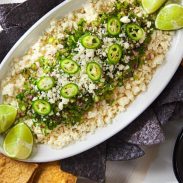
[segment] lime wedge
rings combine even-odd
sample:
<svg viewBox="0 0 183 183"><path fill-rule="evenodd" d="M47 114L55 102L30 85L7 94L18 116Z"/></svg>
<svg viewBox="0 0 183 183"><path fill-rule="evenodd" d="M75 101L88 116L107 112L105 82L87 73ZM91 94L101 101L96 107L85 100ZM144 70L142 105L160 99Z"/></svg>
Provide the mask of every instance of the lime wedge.
<svg viewBox="0 0 183 183"><path fill-rule="evenodd" d="M153 13L159 9L166 1L167 0L142 0L142 5L145 11L149 14Z"/></svg>
<svg viewBox="0 0 183 183"><path fill-rule="evenodd" d="M30 155L32 151L33 145L33 136L28 126L27 125L23 123L20 123L16 125L11 129L10 130L6 136L4 140L3 146L4 150L7 155L7 156L18 159L27 159Z"/></svg>
<svg viewBox="0 0 183 183"><path fill-rule="evenodd" d="M15 107L8 105L0 105L0 133L4 132L14 123L17 113L17 109Z"/></svg>
<svg viewBox="0 0 183 183"><path fill-rule="evenodd" d="M155 23L156 28L162 30L176 30L182 28L183 28L183 6L176 4L170 4L161 9L156 18Z"/></svg>

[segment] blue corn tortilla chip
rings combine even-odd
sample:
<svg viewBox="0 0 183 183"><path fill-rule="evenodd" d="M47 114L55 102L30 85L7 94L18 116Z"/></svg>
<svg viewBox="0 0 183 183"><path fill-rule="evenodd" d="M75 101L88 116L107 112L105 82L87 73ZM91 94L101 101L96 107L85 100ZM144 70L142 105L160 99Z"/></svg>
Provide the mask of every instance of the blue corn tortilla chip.
<svg viewBox="0 0 183 183"><path fill-rule="evenodd" d="M174 112L171 119L174 120L180 119L183 118L183 102L177 102Z"/></svg>
<svg viewBox="0 0 183 183"><path fill-rule="evenodd" d="M13 28L6 29L0 32L0 49L1 47L0 52L0 62L1 62L3 58L4 58L7 53L16 42L21 36L25 31L25 29L17 27L11 27Z"/></svg>
<svg viewBox="0 0 183 183"><path fill-rule="evenodd" d="M44 15L50 10L60 3L64 1L62 0L52 0L48 1L42 0L36 1L38 0L28 0L13 9L3 20L2 26L4 29L16 26L23 27L27 29L32 25L40 18Z"/></svg>
<svg viewBox="0 0 183 183"><path fill-rule="evenodd" d="M155 114L152 109L153 108L149 108L144 112L132 123L126 128L120 132L120 133L127 142L138 145L149 145L158 144L164 141L165 137L160 124Z"/></svg>
<svg viewBox="0 0 183 183"><path fill-rule="evenodd" d="M114 137L107 141L107 160L112 161L119 161L130 160L138 158L144 155L144 151L139 147L136 145L124 142L119 136L114 136Z"/></svg>
<svg viewBox="0 0 183 183"><path fill-rule="evenodd" d="M167 103L169 104L165 104L161 106L153 106L155 113L157 117L157 118L162 125L164 125L169 121L173 114L176 107L176 103Z"/></svg>
<svg viewBox="0 0 183 183"><path fill-rule="evenodd" d="M166 88L162 93L156 100L155 103L160 106L164 104L176 102L183 102L183 67L180 66L177 71L176 73Z"/></svg>
<svg viewBox="0 0 183 183"><path fill-rule="evenodd" d="M106 162L106 143L103 143L87 151L80 154L67 159L61 160L61 168L62 170L73 174L77 176L84 177L95 181L101 183L105 182L105 178Z"/></svg>
<svg viewBox="0 0 183 183"><path fill-rule="evenodd" d="M4 20L8 13L10 13L13 9L19 5L20 4L2 4L4 5L0 5L0 23L1 25L3 21L4 23Z"/></svg>

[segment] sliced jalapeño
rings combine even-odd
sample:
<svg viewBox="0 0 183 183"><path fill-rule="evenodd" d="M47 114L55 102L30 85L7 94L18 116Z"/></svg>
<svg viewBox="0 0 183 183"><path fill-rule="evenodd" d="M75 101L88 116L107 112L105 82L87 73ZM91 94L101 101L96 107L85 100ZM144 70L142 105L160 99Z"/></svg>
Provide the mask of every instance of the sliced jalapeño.
<svg viewBox="0 0 183 183"><path fill-rule="evenodd" d="M78 86L77 85L73 83L68 83L70 84L67 84L61 88L61 93L60 93L62 97L69 99L74 97L78 94L79 90Z"/></svg>
<svg viewBox="0 0 183 183"><path fill-rule="evenodd" d="M48 76L44 76L46 77L42 77L37 83L37 86L39 90L43 91L47 91L51 89L54 85L55 81L54 82L54 78Z"/></svg>
<svg viewBox="0 0 183 183"><path fill-rule="evenodd" d="M122 56L122 47L118 44L114 44L110 46L108 52L108 58L109 64L117 64L120 60Z"/></svg>
<svg viewBox="0 0 183 183"><path fill-rule="evenodd" d="M51 111L51 107L50 103L44 100L37 100L33 102L32 105L33 109L37 114L42 115L48 115Z"/></svg>
<svg viewBox="0 0 183 183"><path fill-rule="evenodd" d="M86 72L88 76L92 81L96 81L100 80L102 74L102 70L99 64L95 62L92 62L88 63L86 68Z"/></svg>
<svg viewBox="0 0 183 183"><path fill-rule="evenodd" d="M60 61L60 65L62 70L66 73L71 74L76 74L79 70L79 65L77 64L78 63L70 59L64 59Z"/></svg>
<svg viewBox="0 0 183 183"><path fill-rule="evenodd" d="M115 36L119 35L121 31L121 23L117 17L113 17L109 19L107 25L107 30L110 35Z"/></svg>
<svg viewBox="0 0 183 183"><path fill-rule="evenodd" d="M130 24L129 23L126 27L126 32L128 36L131 40L137 41L143 38L145 35L144 29L142 28L138 25L134 23Z"/></svg>
<svg viewBox="0 0 183 183"><path fill-rule="evenodd" d="M86 35L82 36L81 41L82 46L88 49L95 49L99 47L101 43L101 41L97 36L88 34L84 34Z"/></svg>

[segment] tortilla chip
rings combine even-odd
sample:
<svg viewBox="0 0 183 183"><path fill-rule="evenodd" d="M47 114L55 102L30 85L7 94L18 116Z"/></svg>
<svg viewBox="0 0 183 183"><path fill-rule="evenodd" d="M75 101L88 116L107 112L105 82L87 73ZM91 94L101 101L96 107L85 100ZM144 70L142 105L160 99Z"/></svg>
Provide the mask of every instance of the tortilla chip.
<svg viewBox="0 0 183 183"><path fill-rule="evenodd" d="M154 105L153 107L158 120L162 125L165 125L170 119L172 117L176 107L176 102L172 103L165 104L161 106Z"/></svg>
<svg viewBox="0 0 183 183"><path fill-rule="evenodd" d="M64 1L65 0L54 0L46 1L46 3L45 4L45 0L28 0L21 4L20 4L17 6L4 17L4 20L2 26L3 28L7 28L14 27L15 25L19 27L23 27L27 29L31 26L44 15L53 8L60 3ZM25 16L22 16L23 15Z"/></svg>
<svg viewBox="0 0 183 183"><path fill-rule="evenodd" d="M97 182L98 183L103 183L105 182L106 162L106 144L105 142L89 150L82 153L66 159L63 159L61 162L61 169L65 171L73 174L77 176L84 177Z"/></svg>
<svg viewBox="0 0 183 183"><path fill-rule="evenodd" d="M156 100L155 103L160 106L166 104L174 102L183 102L183 91L182 93L183 89L183 68L181 65L176 72L176 73L171 80L168 85L165 89Z"/></svg>
<svg viewBox="0 0 183 183"><path fill-rule="evenodd" d="M38 167L34 172L31 177L27 183L34 183L34 179L36 174L38 170Z"/></svg>
<svg viewBox="0 0 183 183"><path fill-rule="evenodd" d="M174 120L179 120L183 118L183 102L177 102L176 107L171 119Z"/></svg>
<svg viewBox="0 0 183 183"><path fill-rule="evenodd" d="M11 27L13 28L9 28L2 31L0 31L0 41L1 39L0 44L0 62L11 48L17 41L20 37L26 30L20 27Z"/></svg>
<svg viewBox="0 0 183 183"><path fill-rule="evenodd" d="M33 182L36 183L76 183L77 178L71 174L64 172L60 169L60 165L59 162L51 162L53 163L40 164L39 167L38 172L37 170Z"/></svg>
<svg viewBox="0 0 183 183"><path fill-rule="evenodd" d="M19 161L13 160L1 154L0 155L0 182L3 183L28 183L29 180L34 172L38 166L37 164L21 162Z"/></svg>
<svg viewBox="0 0 183 183"><path fill-rule="evenodd" d="M1 4L0 7L0 22L1 26L3 22L4 22L5 18L9 12L11 12L15 7L19 5L20 4L15 3L13 4Z"/></svg>
<svg viewBox="0 0 183 183"><path fill-rule="evenodd" d="M142 126L141 130L132 135L128 141L130 143L140 145L152 145L162 143L165 139L165 137L163 131L159 122L155 116L153 117L151 117L149 116L149 120L147 120L143 127ZM149 113L145 114L148 115L148 114L151 115Z"/></svg>
<svg viewBox="0 0 183 183"><path fill-rule="evenodd" d="M144 155L145 154L143 150L139 147L138 146L133 144L127 143L123 141L119 138L115 138L117 137L115 136L109 140L107 144L107 160L110 161L123 161L135 159L140 157Z"/></svg>
<svg viewBox="0 0 183 183"><path fill-rule="evenodd" d="M139 145L151 145L158 144L164 141L165 138L164 135L163 131L159 122L152 108L153 107L150 107L140 115L136 120L123 130L117 134L119 135L117 136L122 136L120 137L124 139L123 140L129 143Z"/></svg>

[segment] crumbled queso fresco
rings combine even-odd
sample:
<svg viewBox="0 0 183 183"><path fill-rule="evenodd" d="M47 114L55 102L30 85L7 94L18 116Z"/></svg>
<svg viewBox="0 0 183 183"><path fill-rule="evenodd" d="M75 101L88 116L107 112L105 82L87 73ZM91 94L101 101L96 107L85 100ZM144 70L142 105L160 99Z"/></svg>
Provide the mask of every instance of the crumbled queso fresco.
<svg viewBox="0 0 183 183"><path fill-rule="evenodd" d="M60 141L66 139L64 145L75 139L77 138L70 135L73 128L76 134L77 128L86 123L86 118L92 118L96 116L96 113L92 113L95 107L102 105L108 106L107 110L113 110L110 106L116 105L115 96L117 90L122 89L121 93L125 91L125 95L120 98L118 106L122 103L125 105L134 100L134 92L136 96L140 91L144 91L147 83L151 80L150 75L144 80L140 81L143 77L142 73L138 78L136 73L143 70L148 72L147 59L151 60L158 56L151 47L151 54L146 54L155 31L153 16L145 13L140 4L136 1L113 0L107 1L101 0L97 1L93 1L84 5L84 7L59 20L53 20L50 26L43 35L22 58L17 58L13 64L11 73L2 84L3 102L18 107L18 113L17 122L24 121L29 125L36 136L39 142L52 144L53 139L52 132L63 134L70 130L70 134L59 138ZM142 88L136 86L132 87L129 83L133 81L141 84ZM90 128L84 131L90 132ZM56 145L62 146L63 144L60 143ZM164 49L160 54L164 54ZM164 39L159 41L163 43ZM112 114L109 120L114 116ZM164 45L165 51L167 46ZM156 48L159 49L159 44ZM103 113L99 110L98 113Z"/></svg>

